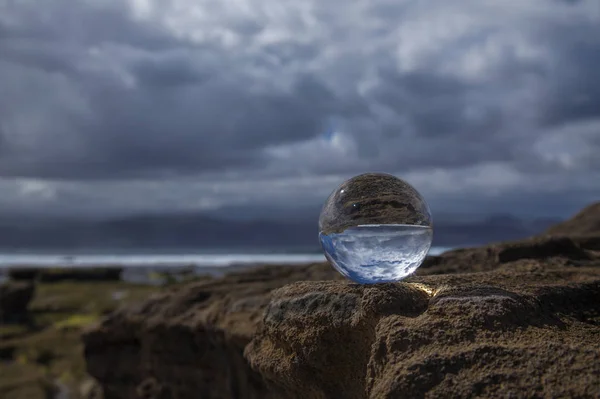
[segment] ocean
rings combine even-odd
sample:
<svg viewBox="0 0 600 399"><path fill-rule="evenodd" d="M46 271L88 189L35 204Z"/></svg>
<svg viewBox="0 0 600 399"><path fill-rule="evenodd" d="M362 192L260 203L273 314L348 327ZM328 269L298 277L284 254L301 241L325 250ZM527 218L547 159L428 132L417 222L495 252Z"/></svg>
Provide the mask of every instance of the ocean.
<svg viewBox="0 0 600 399"><path fill-rule="evenodd" d="M278 252L272 251L257 252L256 250L250 251L220 250L216 251L196 252L192 250L184 251L167 251L132 250L128 251L79 251L25 252L0 252L0 269L19 267L103 267L111 266L120 267L182 267L191 266L198 269L205 268L226 268L232 266L279 264L301 264L326 261L324 255L320 253L297 251ZM429 252L430 255L436 255L452 248L438 247L432 247Z"/></svg>

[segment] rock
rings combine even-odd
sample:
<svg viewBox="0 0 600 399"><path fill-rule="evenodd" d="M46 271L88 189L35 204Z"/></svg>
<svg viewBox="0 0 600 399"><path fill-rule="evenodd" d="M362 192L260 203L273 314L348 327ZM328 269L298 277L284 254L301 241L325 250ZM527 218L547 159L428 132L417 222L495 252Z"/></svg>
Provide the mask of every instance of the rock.
<svg viewBox="0 0 600 399"><path fill-rule="evenodd" d="M102 388L93 378L88 378L83 380L80 384L79 389L79 397L82 399L103 399L103 395Z"/></svg>
<svg viewBox="0 0 600 399"><path fill-rule="evenodd" d="M35 292L35 284L19 282L7 282L0 285L0 324L15 321L19 321L25 318L28 306L33 297Z"/></svg>
<svg viewBox="0 0 600 399"><path fill-rule="evenodd" d="M21 267L19 268L12 268L8 270L8 276L11 280L18 281L35 281L42 270L41 268Z"/></svg>
<svg viewBox="0 0 600 399"><path fill-rule="evenodd" d="M348 282L326 263L294 267L266 267L231 274L218 279L180 285L141 304L120 309L83 335L88 372L101 384L105 398L304 398L543 397L600 397L600 234L567 234L565 230L556 234L545 234L525 240L451 251L436 257L429 257L415 275L401 283L363 286Z"/></svg>
<svg viewBox="0 0 600 399"><path fill-rule="evenodd" d="M453 273L491 271L505 264L519 260L537 260L553 262L561 260L571 264L592 259L595 255L593 253L595 238L600 244L600 236L586 238L542 236L514 242L499 243L481 247L450 250L438 256L429 256L417 271L417 275L445 274Z"/></svg>
<svg viewBox="0 0 600 399"><path fill-rule="evenodd" d="M365 286L344 281L298 282L276 290L265 313L262 326L245 350L245 356L254 371L261 375L270 391L282 398L338 398L501 397L600 397L600 262L591 262L587 268L545 264L536 259L512 263L510 267L484 273L413 277L406 283Z"/></svg>
<svg viewBox="0 0 600 399"><path fill-rule="evenodd" d="M250 341L262 319L264 308L268 305L273 289L298 280L342 279L327 263L292 267L263 267L248 271L232 273L223 278L175 286L168 292L156 296L138 306L123 308L109 315L100 326L94 328L83 335L88 372L101 384L106 398L159 398L167 397L190 398L265 398L274 397L266 389L262 376L251 370L243 355L244 348Z"/></svg>
<svg viewBox="0 0 600 399"><path fill-rule="evenodd" d="M571 218L564 222L554 225L545 232L546 235L559 236L600 236L600 202L597 202L586 207Z"/></svg>
<svg viewBox="0 0 600 399"><path fill-rule="evenodd" d="M9 346L0 346L0 361L8 362L13 361L15 356L16 348L16 347L11 345Z"/></svg>
<svg viewBox="0 0 600 399"><path fill-rule="evenodd" d="M42 282L77 281L120 281L123 269L118 267L96 268L88 268L66 267L64 268L13 268L9 270L8 274L11 280L22 281L20 280L31 281L36 280Z"/></svg>
<svg viewBox="0 0 600 399"><path fill-rule="evenodd" d="M540 237L568 237L580 246L589 250L600 251L600 201L585 208L570 219L564 222L554 225L543 233Z"/></svg>

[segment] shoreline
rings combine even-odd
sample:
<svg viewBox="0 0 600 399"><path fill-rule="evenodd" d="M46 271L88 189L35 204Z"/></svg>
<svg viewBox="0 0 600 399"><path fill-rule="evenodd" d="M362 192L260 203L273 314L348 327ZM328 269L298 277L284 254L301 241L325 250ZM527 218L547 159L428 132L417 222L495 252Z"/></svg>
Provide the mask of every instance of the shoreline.
<svg viewBox="0 0 600 399"><path fill-rule="evenodd" d="M52 268L56 267L75 268L89 268L100 267L104 268L179 267L213 268L246 265L250 266L261 265L291 265L322 262L327 261L322 253L246 253L240 252L218 253L189 253L183 252L174 254L137 252L118 254L105 254L89 253L73 254L66 252L41 254L31 253L0 253L0 270L14 268ZM436 256L454 248L450 247L432 247L428 254Z"/></svg>

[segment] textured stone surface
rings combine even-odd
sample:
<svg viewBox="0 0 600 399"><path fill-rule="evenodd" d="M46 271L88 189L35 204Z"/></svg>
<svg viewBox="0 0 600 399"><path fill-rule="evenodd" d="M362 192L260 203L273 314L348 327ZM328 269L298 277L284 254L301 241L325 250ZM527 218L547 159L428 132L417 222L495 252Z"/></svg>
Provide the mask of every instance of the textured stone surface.
<svg viewBox="0 0 600 399"><path fill-rule="evenodd" d="M566 221L555 225L548 229L544 234L562 236L566 235L573 236L584 236L589 235L596 236L600 236L600 202L597 202L586 207L574 216Z"/></svg>
<svg viewBox="0 0 600 399"><path fill-rule="evenodd" d="M112 314L100 325L83 335L88 372L101 383L106 398L265 398L272 397L259 374L251 370L243 355L244 348L251 339L263 316L263 311L269 302L272 290L294 281L307 280L342 279L340 275L326 264L317 264L297 267L263 267L251 271L234 273L220 279L188 284L152 298L138 306L124 308Z"/></svg>
<svg viewBox="0 0 600 399"><path fill-rule="evenodd" d="M439 256L429 256L415 273L419 275L444 274L453 273L490 271L512 262L530 260L537 260L549 263L558 263L573 266L586 262L595 258L595 240L590 237L585 238L562 236L558 237L548 236L541 236L519 241L494 244L482 247L458 249L446 252Z"/></svg>
<svg viewBox="0 0 600 399"><path fill-rule="evenodd" d="M405 283L376 286L363 286L345 282L298 282L275 291L259 331L246 349L246 356L253 368L265 378L270 390L290 398L470 397L474 394L487 397L600 397L600 264L594 261L589 267L547 266L536 260L515 263L493 272L415 277Z"/></svg>
<svg viewBox="0 0 600 399"><path fill-rule="evenodd" d="M431 226L431 216L428 206L422 197L412 186L392 175L379 173L367 173L355 177L345 182L332 193L325 204L319 220L319 230L325 234L340 233L349 227L372 224L403 224L427 226Z"/></svg>
<svg viewBox="0 0 600 399"><path fill-rule="evenodd" d="M564 397L600 397L600 271L599 230L569 236L568 229L522 241L454 251L427 259L416 275L399 284L360 286L344 280L327 263L296 267L266 267L175 288L136 307L123 308L83 336L88 370L102 385L106 398L355 398L486 397L495 398Z"/></svg>
<svg viewBox="0 0 600 399"><path fill-rule="evenodd" d="M34 268L16 268L8 270L8 275L11 280L20 281L58 282L65 281L120 281L123 269L119 267L95 268L70 267L66 268Z"/></svg>
<svg viewBox="0 0 600 399"><path fill-rule="evenodd" d="M35 293L35 287L32 283L16 282L7 282L0 285L0 324L2 323L21 320L26 316L28 306Z"/></svg>

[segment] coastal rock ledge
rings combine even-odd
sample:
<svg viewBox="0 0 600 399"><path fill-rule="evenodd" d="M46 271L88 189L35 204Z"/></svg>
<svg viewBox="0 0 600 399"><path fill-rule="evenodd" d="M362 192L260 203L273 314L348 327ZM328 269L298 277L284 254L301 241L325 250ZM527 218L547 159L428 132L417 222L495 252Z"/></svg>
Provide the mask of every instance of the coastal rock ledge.
<svg viewBox="0 0 600 399"><path fill-rule="evenodd" d="M368 287L342 282L299 282L275 291L266 311L263 324L244 352L251 365L266 381L270 390L285 398L324 398L515 397L600 397L600 269L576 270L543 269L539 265L524 263L505 271L457 276L451 279L441 276L415 278L411 282Z"/></svg>
<svg viewBox="0 0 600 399"><path fill-rule="evenodd" d="M88 372L101 384L105 398L464 398L553 398L557 397L600 398L600 256L597 232L566 236L548 234L523 241L454 251L427 260L416 275L401 283L366 286L345 281L325 263L294 267L266 267L176 287L135 307L126 307L115 312L83 336Z"/></svg>

